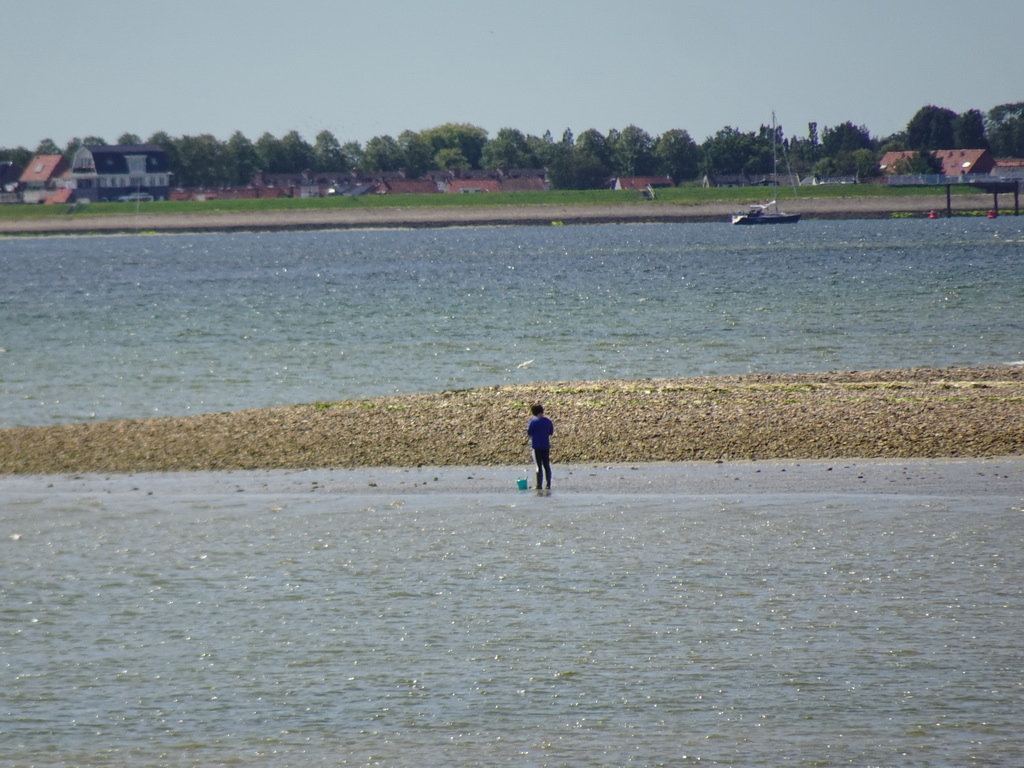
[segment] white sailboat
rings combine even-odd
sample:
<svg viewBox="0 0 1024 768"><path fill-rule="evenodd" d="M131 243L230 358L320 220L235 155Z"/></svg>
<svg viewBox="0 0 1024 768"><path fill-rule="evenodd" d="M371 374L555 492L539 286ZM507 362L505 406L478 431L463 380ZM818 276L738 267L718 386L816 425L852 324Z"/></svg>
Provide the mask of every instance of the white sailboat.
<svg viewBox="0 0 1024 768"><path fill-rule="evenodd" d="M737 225L795 223L800 220L801 214L786 213L779 210L776 200L763 204L751 204L747 212L740 212L732 215L732 224Z"/></svg>
<svg viewBox="0 0 1024 768"><path fill-rule="evenodd" d="M791 223L797 223L800 219L802 214L792 214L779 211L776 198L767 203L750 205L748 211L733 214L731 220L733 225L753 225ZM777 171L776 138L777 133L775 115L773 111L772 136L773 162L772 185L773 197L777 197Z"/></svg>

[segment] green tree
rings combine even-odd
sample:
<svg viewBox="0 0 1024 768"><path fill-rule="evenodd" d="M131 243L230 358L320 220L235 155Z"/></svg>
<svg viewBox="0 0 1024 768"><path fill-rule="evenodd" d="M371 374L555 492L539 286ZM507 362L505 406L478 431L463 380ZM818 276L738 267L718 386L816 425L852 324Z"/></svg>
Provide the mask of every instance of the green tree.
<svg viewBox="0 0 1024 768"><path fill-rule="evenodd" d="M27 167L33 156L33 152L22 146L14 148L6 148L0 149L0 162L11 162L23 169Z"/></svg>
<svg viewBox="0 0 1024 768"><path fill-rule="evenodd" d="M40 142L35 151L35 155L55 155L62 154L60 147L51 139L47 138Z"/></svg>
<svg viewBox="0 0 1024 768"><path fill-rule="evenodd" d="M439 150L435 156L435 162L439 168L447 170L468 170L472 168L471 162L466 158L461 149L454 147L447 147Z"/></svg>
<svg viewBox="0 0 1024 768"><path fill-rule="evenodd" d="M577 152L587 154L598 160L606 169L606 176L610 176L613 172L613 148L609 143L607 137L596 129L587 129L574 138L573 147Z"/></svg>
<svg viewBox="0 0 1024 768"><path fill-rule="evenodd" d="M616 174L626 176L643 176L650 175L654 172L656 165L654 154L655 141L647 132L632 124L611 139L613 158L613 169Z"/></svg>
<svg viewBox="0 0 1024 768"><path fill-rule="evenodd" d="M863 178L878 175L878 156L876 152L870 149L864 148L851 151L841 151L833 155L824 157L813 166L813 173L820 178L840 176Z"/></svg>
<svg viewBox="0 0 1024 768"><path fill-rule="evenodd" d="M485 146L481 158L481 163L484 168L492 169L504 166L510 168L527 168L534 167L537 163L537 159L532 151L526 135L518 130L510 128L502 128L496 133L495 137L489 140Z"/></svg>
<svg viewBox="0 0 1024 768"><path fill-rule="evenodd" d="M978 110L972 109L958 115L953 121L954 149L989 149L989 143L985 135L984 115Z"/></svg>
<svg viewBox="0 0 1024 768"><path fill-rule="evenodd" d="M372 137L366 144L363 155L363 166L365 170L374 172L395 171L399 170L403 164L403 155L397 141L389 135Z"/></svg>
<svg viewBox="0 0 1024 768"><path fill-rule="evenodd" d="M302 138L298 131L292 130L285 134L281 139L281 148L284 155L285 172L296 173L314 168L316 163L315 154L312 146Z"/></svg>
<svg viewBox="0 0 1024 768"><path fill-rule="evenodd" d="M364 167L364 150L358 141L349 141L342 145L341 150L345 158L348 169L356 169Z"/></svg>
<svg viewBox="0 0 1024 768"><path fill-rule="evenodd" d="M117 139L116 144L120 146L133 145L137 145L142 144L142 140L137 134L126 132Z"/></svg>
<svg viewBox="0 0 1024 768"><path fill-rule="evenodd" d="M554 160L557 146L550 131L546 131L542 137L538 137L533 135L527 135L527 143L530 153L535 159L535 163L537 167L549 167Z"/></svg>
<svg viewBox="0 0 1024 768"><path fill-rule="evenodd" d="M788 140L787 145L788 158L792 163L795 170L799 173L806 173L821 157L821 147L819 139L818 126L817 122L809 122L808 127L808 133L806 138L795 137Z"/></svg>
<svg viewBox="0 0 1024 768"><path fill-rule="evenodd" d="M292 171L288 166L288 157L280 141L269 132L265 132L257 140L254 145L260 162L260 169L267 173L284 173Z"/></svg>
<svg viewBox="0 0 1024 768"><path fill-rule="evenodd" d="M827 157L835 157L843 153L851 154L857 150L868 149L874 149L874 143L867 128L862 126L855 126L848 121L834 127L826 127L823 133L821 142L823 155Z"/></svg>
<svg viewBox="0 0 1024 768"><path fill-rule="evenodd" d="M696 178L699 170L699 149L686 130L674 129L665 132L657 141L654 151L655 156L659 164L659 171L669 175L676 185L682 181Z"/></svg>
<svg viewBox="0 0 1024 768"><path fill-rule="evenodd" d="M401 133L397 140L398 147L402 155L402 166L405 170L408 178L416 179L421 177L428 171L435 168L434 150L430 142L418 132L407 130Z"/></svg>
<svg viewBox="0 0 1024 768"><path fill-rule="evenodd" d="M313 168L320 172L342 172L348 170L345 158L341 148L341 144L330 130L322 130L316 135L313 146Z"/></svg>
<svg viewBox="0 0 1024 768"><path fill-rule="evenodd" d="M879 151L883 154L888 152L903 151L908 151L906 131L901 131L879 140Z"/></svg>
<svg viewBox="0 0 1024 768"><path fill-rule="evenodd" d="M224 145L209 133L196 136L181 136L177 142L179 168L177 182L181 187L219 187L231 183Z"/></svg>
<svg viewBox="0 0 1024 768"><path fill-rule="evenodd" d="M261 160L254 144L240 131L235 131L229 138L225 146L225 159L229 183L236 186L244 186L249 185L255 172L260 168Z"/></svg>
<svg viewBox="0 0 1024 768"><path fill-rule="evenodd" d="M180 165L177 148L177 141L165 132L160 131L153 134L147 139L145 143L161 147L164 151L167 157L167 161L171 176L170 186L181 186L178 177L180 170Z"/></svg>
<svg viewBox="0 0 1024 768"><path fill-rule="evenodd" d="M434 153L436 167L445 168L444 164L438 157L438 153L443 149L458 150L472 168L480 168L483 150L487 142L488 136L486 130L480 127L464 123L447 123L421 132L423 137L430 142ZM449 153L447 157L455 157Z"/></svg>
<svg viewBox="0 0 1024 768"><path fill-rule="evenodd" d="M727 126L701 144L701 168L705 173L716 174L753 174L769 172L771 167L771 149L768 145L766 158L764 143L752 132L742 132L735 128Z"/></svg>
<svg viewBox="0 0 1024 768"><path fill-rule="evenodd" d="M1002 104L987 112L986 124L986 131L993 153L998 157L1024 157L1024 102Z"/></svg>
<svg viewBox="0 0 1024 768"><path fill-rule="evenodd" d="M920 150L910 159L909 174L939 174L942 170L941 165L935 156L928 151Z"/></svg>
<svg viewBox="0 0 1024 768"><path fill-rule="evenodd" d="M862 179L874 177L879 175L879 156L877 152L869 149L861 149L853 152L854 171L858 179Z"/></svg>
<svg viewBox="0 0 1024 768"><path fill-rule="evenodd" d="M610 174L610 168L588 148L577 145L571 146L561 143L555 153L549 168L549 178L553 187L557 189L571 189L575 190L598 189L606 187Z"/></svg>
<svg viewBox="0 0 1024 768"><path fill-rule="evenodd" d="M953 124L957 116L952 110L929 105L922 108L917 112L908 124L906 132L908 148L912 150L932 150L951 149L955 148L955 140Z"/></svg>

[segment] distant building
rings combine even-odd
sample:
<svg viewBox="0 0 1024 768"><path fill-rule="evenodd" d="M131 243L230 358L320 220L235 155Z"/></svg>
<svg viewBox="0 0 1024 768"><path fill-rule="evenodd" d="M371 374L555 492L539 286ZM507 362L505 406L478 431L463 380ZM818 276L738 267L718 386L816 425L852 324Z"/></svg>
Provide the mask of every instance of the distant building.
<svg viewBox="0 0 1024 768"><path fill-rule="evenodd" d="M507 176L499 179L499 187L501 192L530 192L547 191L548 188L544 178L537 176Z"/></svg>
<svg viewBox="0 0 1024 768"><path fill-rule="evenodd" d="M23 170L20 166L12 162L0 162L0 203L17 203L22 201L18 193L21 184L20 180Z"/></svg>
<svg viewBox="0 0 1024 768"><path fill-rule="evenodd" d="M984 149L957 149L955 150L935 150L928 153L937 161L940 169L939 173L944 176L958 176L970 174L990 174L996 164L990 152ZM887 152L881 159L879 166L884 175L898 175L907 173L906 168L919 153L915 151Z"/></svg>
<svg viewBox="0 0 1024 768"><path fill-rule="evenodd" d="M501 191L499 183L497 179L487 178L456 178L448 181L445 186L446 193L461 194L468 194L497 192Z"/></svg>
<svg viewBox="0 0 1024 768"><path fill-rule="evenodd" d="M157 145L124 145L110 146L88 145L80 148L73 156L68 184L75 192L76 199L100 202L150 198L156 200L165 200L169 198L170 186L168 161L165 151Z"/></svg>
<svg viewBox="0 0 1024 768"><path fill-rule="evenodd" d="M4 191L12 193L20 182L20 178L23 172L23 168L15 163L6 161L0 163L0 187Z"/></svg>
<svg viewBox="0 0 1024 768"><path fill-rule="evenodd" d="M409 180L411 179L393 179L381 183L376 190L378 194L400 195L405 194L435 194L440 192L436 183L429 179Z"/></svg>
<svg viewBox="0 0 1024 768"><path fill-rule="evenodd" d="M632 177L618 177L614 180L613 187L614 190L622 190L643 191L649 189L670 188L675 186L670 176L634 176Z"/></svg>
<svg viewBox="0 0 1024 768"><path fill-rule="evenodd" d="M68 169L68 163L62 155L36 155L20 175L20 184L22 192L22 201L26 203L41 203L54 194L60 186L62 177Z"/></svg>
<svg viewBox="0 0 1024 768"><path fill-rule="evenodd" d="M1015 178L1024 180L1024 159L1008 158L996 160L996 166L991 173L1002 178L1011 179Z"/></svg>

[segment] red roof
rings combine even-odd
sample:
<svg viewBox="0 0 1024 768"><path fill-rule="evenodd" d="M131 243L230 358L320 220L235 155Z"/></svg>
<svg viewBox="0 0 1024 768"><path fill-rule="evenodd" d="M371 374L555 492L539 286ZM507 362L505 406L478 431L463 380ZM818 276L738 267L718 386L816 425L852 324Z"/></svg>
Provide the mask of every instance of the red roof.
<svg viewBox="0 0 1024 768"><path fill-rule="evenodd" d="M670 187L675 187L670 177L666 176L641 176L637 177L619 177L616 181L615 188L619 190L644 190L649 186L653 188Z"/></svg>
<svg viewBox="0 0 1024 768"><path fill-rule="evenodd" d="M67 188L58 190L44 201L45 204L64 204L70 202L74 190L66 189Z"/></svg>
<svg viewBox="0 0 1024 768"><path fill-rule="evenodd" d="M62 155L36 155L22 172L20 179L21 183L47 182L63 173L68 164Z"/></svg>
<svg viewBox="0 0 1024 768"><path fill-rule="evenodd" d="M543 179L538 177L520 177L516 178L504 178L499 181L500 190L505 192L520 191L545 191L545 187Z"/></svg>
<svg viewBox="0 0 1024 768"><path fill-rule="evenodd" d="M939 162L941 175L956 176L971 173L990 173L995 163L987 149L957 149L955 150L936 150L929 153ZM903 159L910 160L919 153L913 151L887 152L880 161L880 167L886 173L893 173L893 166Z"/></svg>
<svg viewBox="0 0 1024 768"><path fill-rule="evenodd" d="M414 180L403 180L391 180L383 183L383 187L387 194L425 194L436 193L439 191L436 184L432 181L428 179Z"/></svg>
<svg viewBox="0 0 1024 768"><path fill-rule="evenodd" d="M453 179L447 183L447 192L453 193L492 192L499 192L500 188L497 180L493 179L479 179Z"/></svg>

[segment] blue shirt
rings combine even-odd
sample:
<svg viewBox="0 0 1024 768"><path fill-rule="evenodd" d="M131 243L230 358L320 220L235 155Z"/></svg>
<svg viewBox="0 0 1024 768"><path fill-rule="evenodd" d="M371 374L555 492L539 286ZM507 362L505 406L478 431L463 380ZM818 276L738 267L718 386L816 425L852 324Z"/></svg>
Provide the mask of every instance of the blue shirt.
<svg viewBox="0 0 1024 768"><path fill-rule="evenodd" d="M531 419L527 428L527 432L531 439L531 446L533 449L546 450L550 450L550 437L554 431L553 424L550 419L542 415Z"/></svg>

